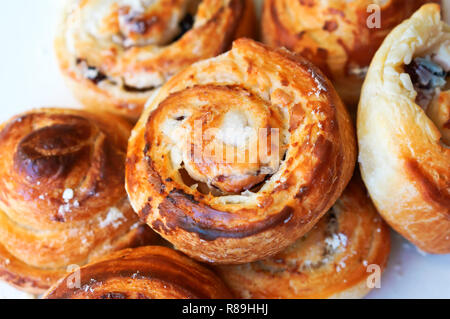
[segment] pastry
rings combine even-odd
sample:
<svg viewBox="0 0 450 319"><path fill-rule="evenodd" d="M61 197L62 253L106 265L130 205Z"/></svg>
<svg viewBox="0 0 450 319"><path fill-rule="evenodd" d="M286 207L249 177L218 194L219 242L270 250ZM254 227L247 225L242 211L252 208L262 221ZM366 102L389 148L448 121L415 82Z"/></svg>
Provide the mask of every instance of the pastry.
<svg viewBox="0 0 450 319"><path fill-rule="evenodd" d="M355 176L339 199L324 217L314 226L312 230L283 251L268 259L241 265L227 265L215 267L218 273L237 297L248 298L290 299L295 298L360 298L367 294L377 283L381 278L374 278L382 273L386 265L390 249L390 236L389 229L378 214L369 199L359 176Z"/></svg>
<svg viewBox="0 0 450 319"><path fill-rule="evenodd" d="M173 75L196 61L215 56L227 50L231 44L232 39L241 36L253 36L255 23L254 8L251 0L127 0L97 0L79 1L71 0L66 10L55 41L56 52L61 70L74 94L86 107L96 110L104 110L116 113L134 120L138 118L148 98Z"/></svg>
<svg viewBox="0 0 450 319"><path fill-rule="evenodd" d="M198 298L205 299L231 298L232 296L229 290L221 280L212 271L170 248L158 246L147 246L115 252L79 269L78 273L72 273L63 278L47 292L44 298L51 299L186 299Z"/></svg>
<svg viewBox="0 0 450 319"><path fill-rule="evenodd" d="M311 228L339 197L352 175L355 162L355 141L353 125L345 108L331 84L318 69L306 60L283 49L273 50L250 39L241 39L234 42L232 50L218 57L196 63L167 82L151 100L132 133L129 143L126 168L126 187L133 207L140 217L178 249L196 259L213 263L246 263L273 255L294 242Z"/></svg>
<svg viewBox="0 0 450 319"><path fill-rule="evenodd" d="M363 87L357 121L359 148L359 160L363 179L377 208L384 218L392 227L422 250L431 253L450 253L450 82L449 78L450 64L450 26L441 21L439 5L429 4L424 6L411 17L392 31L374 57Z"/></svg>
<svg viewBox="0 0 450 319"><path fill-rule="evenodd" d="M81 265L110 251L148 243L155 235L148 227L139 222L128 201L124 187L124 166L127 141L131 128L129 124L120 118L106 114L101 115L75 110L47 108L35 110L16 116L0 126L0 243L0 278L22 290L37 294L44 292L74 264Z"/></svg>
<svg viewBox="0 0 450 319"><path fill-rule="evenodd" d="M367 69L374 54L387 34L398 24L408 17L425 2L433 2L425 0L380 0L376 1L362 0L327 0L323 1L311 0L306 1L290 0L265 0L264 4L262 22L262 35L264 42L274 46L283 46L306 57L315 63L332 81L341 97L351 111L356 111L358 101L361 88Z"/></svg>

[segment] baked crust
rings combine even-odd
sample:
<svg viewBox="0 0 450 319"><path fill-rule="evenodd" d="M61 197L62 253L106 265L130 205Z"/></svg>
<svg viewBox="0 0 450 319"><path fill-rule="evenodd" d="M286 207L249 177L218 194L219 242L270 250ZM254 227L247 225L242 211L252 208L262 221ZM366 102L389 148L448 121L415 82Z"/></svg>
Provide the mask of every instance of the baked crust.
<svg viewBox="0 0 450 319"><path fill-rule="evenodd" d="M236 36L255 36L255 18L252 0L161 0L147 4L143 1L125 2L97 0L81 1L71 1L68 5L55 40L55 47L60 67L68 85L76 96L86 107L99 111L109 111L136 120L141 113L145 103L152 93L177 72L197 61L218 55L228 49Z"/></svg>
<svg viewBox="0 0 450 319"><path fill-rule="evenodd" d="M441 1L411 0L394 0L380 1L358 0L351 1L341 0L326 1L308 0L265 0L262 19L262 34L263 42L273 46L283 46L293 51L303 55L317 65L331 80L346 105L352 112L356 112L357 105L362 84L368 67L373 56L385 37L394 27L407 18L424 3ZM380 4L380 28L369 28L368 21L372 22L371 16L374 12L369 6L375 4Z"/></svg>
<svg viewBox="0 0 450 319"><path fill-rule="evenodd" d="M79 270L80 287L73 287L74 273L70 274L62 279L47 292L44 298L49 299L174 299L197 298L206 299L231 298L232 296L229 290L216 274L173 249L157 246L149 246L132 249L128 249L113 253L95 262L85 266Z"/></svg>
<svg viewBox="0 0 450 319"><path fill-rule="evenodd" d="M150 242L156 235L146 226L139 223L128 201L124 187L124 164L127 141L131 128L129 124L120 118L106 114L99 115L82 111L63 109L47 109L34 110L17 116L0 126L1 161L0 166L0 278L21 289L33 293L42 293L64 274L68 266L74 264L82 265L92 259L111 251Z"/></svg>
<svg viewBox="0 0 450 319"><path fill-rule="evenodd" d="M435 96L426 112L416 102L417 94L409 74L405 73L405 65L409 65L414 58L427 56L437 46L450 46L450 27L440 20L440 9L438 5L429 4L424 6L411 17L392 31L375 55L362 90L357 122L359 147L359 160L363 179L375 204L382 215L390 225L422 250L432 253L450 253L450 150L448 146L450 127L446 127L450 119L450 93L448 86Z"/></svg>
<svg viewBox="0 0 450 319"><path fill-rule="evenodd" d="M216 58L199 62L172 78L149 102L148 107L133 130L129 143L126 168L126 187L133 207L140 217L177 248L193 258L213 263L245 263L273 255L292 243L309 230L339 197L351 177L355 162L355 137L352 123L344 106L330 83L317 68L304 59L284 50L272 50L263 45L248 39L241 39L234 42L232 50ZM244 161L221 162L222 157L209 156L207 152L195 155L196 145L203 145L203 150L218 146L230 147L232 154L246 155ZM259 157L249 162L248 157L261 151L251 147L270 137L269 145L274 145L268 161ZM246 137L247 131L254 132L262 128L279 133L268 133L257 143ZM230 121L233 141L229 141L221 135ZM198 133L205 140L198 142L194 135ZM212 135L210 129L216 129Z"/></svg>
<svg viewBox="0 0 450 319"><path fill-rule="evenodd" d="M219 266L215 268L218 273L236 296L243 298L267 298L271 299L314 298L363 298L371 289L367 282L374 270L383 271L386 266L390 249L390 236L389 229L377 212L368 197L358 173L351 181L342 195L326 215L314 226L312 230L283 251L268 259L241 265L229 265Z"/></svg>

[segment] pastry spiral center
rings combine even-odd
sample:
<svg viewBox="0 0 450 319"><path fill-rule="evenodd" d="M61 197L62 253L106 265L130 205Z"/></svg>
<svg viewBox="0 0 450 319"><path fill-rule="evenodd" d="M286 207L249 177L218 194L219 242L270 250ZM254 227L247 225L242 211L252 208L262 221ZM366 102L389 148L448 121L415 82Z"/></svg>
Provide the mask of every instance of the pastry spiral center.
<svg viewBox="0 0 450 319"><path fill-rule="evenodd" d="M161 123L161 127L154 132L162 131L160 148L170 148L172 166L184 169L193 181L189 183L202 182L214 190L218 190L224 194L237 193L247 190L264 181L267 176L276 172L279 166L285 147L281 145L282 115L279 111L256 96L241 88L224 86L199 86L179 92L171 96L161 103L153 123ZM167 115L165 118L158 119L163 111Z"/></svg>
<svg viewBox="0 0 450 319"><path fill-rule="evenodd" d="M118 11L118 21L120 34L123 38L125 46L146 45L164 45L168 43L176 37L182 32L186 32L188 17L192 17L195 12L198 1L190 0L143 0L139 1L122 1ZM192 22L188 28L192 27Z"/></svg>
<svg viewBox="0 0 450 319"><path fill-rule="evenodd" d="M82 150L86 145L86 141L90 136L90 127L83 123L76 125L70 125L58 124L41 128L28 135L19 143L16 154L15 163L18 167L19 171L26 174L27 178L33 180L63 174L66 170L70 168L76 154Z"/></svg>

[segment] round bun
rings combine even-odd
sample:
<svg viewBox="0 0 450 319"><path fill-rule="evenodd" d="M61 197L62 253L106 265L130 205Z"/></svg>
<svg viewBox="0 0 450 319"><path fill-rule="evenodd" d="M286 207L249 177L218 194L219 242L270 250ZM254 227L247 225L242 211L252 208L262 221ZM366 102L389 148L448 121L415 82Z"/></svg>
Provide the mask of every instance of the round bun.
<svg viewBox="0 0 450 319"><path fill-rule="evenodd" d="M378 210L391 226L422 250L431 253L450 253L450 62L450 27L440 20L440 9L438 5L430 4L424 6L410 18L393 30L376 54L369 70L362 92L357 121L360 156L360 165L363 179Z"/></svg>
<svg viewBox="0 0 450 319"><path fill-rule="evenodd" d="M252 40L241 39L234 42L232 50L216 58L199 62L172 78L151 101L133 131L129 143L126 168L126 187L133 207L143 220L181 251L197 259L213 263L246 263L273 255L294 242L311 228L339 197L351 177L355 162L355 136L349 115L331 84L316 67L307 61L284 50L272 50Z"/></svg>
<svg viewBox="0 0 450 319"><path fill-rule="evenodd" d="M127 141L131 128L129 124L118 118L107 114L98 115L82 111L62 109L38 109L17 116L0 126L0 151L2 155L0 161L0 278L21 289L34 293L44 292L65 273L68 266L74 264L81 265L96 257L111 251L141 244L150 241L155 234L146 226L140 224L129 203L124 188L124 166Z"/></svg>
<svg viewBox="0 0 450 319"><path fill-rule="evenodd" d="M61 280L47 292L44 298L51 299L183 299L187 298L216 299L231 298L232 296L229 290L216 274L173 249L157 246L147 246L138 248L122 250L111 254L79 269L77 273L71 273Z"/></svg>
<svg viewBox="0 0 450 319"><path fill-rule="evenodd" d="M362 84L368 67L373 56L387 34L397 25L407 18L424 3L433 1L419 0L385 0L381 1L363 0L327 0L323 1L273 0L265 0L262 19L262 36L264 42L273 46L283 46L306 57L316 64L332 81L341 97L351 111L356 111L357 105ZM379 5L379 11L375 11L375 5Z"/></svg>
<svg viewBox="0 0 450 319"><path fill-rule="evenodd" d="M182 0L134 1L126 0L116 1L94 0L80 1L70 0L59 28L55 43L56 52L62 72L75 95L86 107L116 113L134 120L139 117L146 101L156 89L162 86L169 78L194 62L220 54L229 48L234 37L242 36L253 36L255 23L254 8L251 0Z"/></svg>
<svg viewBox="0 0 450 319"><path fill-rule="evenodd" d="M386 266L390 249L390 236L389 229L378 214L370 201L359 176L355 176L340 198L325 216L307 234L283 251L268 259L241 265L227 265L215 267L218 273L237 297L246 298L292 299L297 298L360 298L366 295L374 284L368 276L373 276L375 271L381 273Z"/></svg>

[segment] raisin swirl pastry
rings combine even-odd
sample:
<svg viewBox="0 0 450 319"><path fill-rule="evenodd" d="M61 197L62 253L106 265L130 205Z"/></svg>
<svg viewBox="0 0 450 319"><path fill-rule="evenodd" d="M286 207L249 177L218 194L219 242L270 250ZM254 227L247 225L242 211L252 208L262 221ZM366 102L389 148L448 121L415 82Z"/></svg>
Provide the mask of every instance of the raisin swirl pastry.
<svg viewBox="0 0 450 319"><path fill-rule="evenodd" d="M396 230L421 249L431 253L450 253L450 82L449 78L450 64L450 26L441 21L439 5L429 4L424 6L410 18L393 30L376 54L363 87L357 120L361 170L363 179L376 206L387 222Z"/></svg>
<svg viewBox="0 0 450 319"><path fill-rule="evenodd" d="M114 116L105 114L99 115L81 111L62 109L38 109L17 116L0 126L0 151L2 155L0 161L0 278L19 288L36 294L44 292L65 273L68 266L74 264L81 265L110 251L146 243L152 239L153 233L147 226L139 223L128 201L124 186L124 166L127 141L131 128L128 123Z"/></svg>
<svg viewBox="0 0 450 319"><path fill-rule="evenodd" d="M131 249L127 249L113 253L81 268L78 280L73 273L62 279L46 293L44 298L51 299L199 299L217 299L232 298L231 292L217 275L212 271L174 250L169 248L157 246L147 246Z"/></svg>
<svg viewBox="0 0 450 319"><path fill-rule="evenodd" d="M246 298L272 298L360 298L367 294L371 289L367 283L373 284L368 277L375 268L382 271L386 266L390 249L390 236L389 229L378 214L371 202L358 175L353 178L340 198L325 216L315 225L311 231L280 253L268 259L241 265L227 265L215 267L218 273L232 290L237 297Z"/></svg>
<svg viewBox="0 0 450 319"><path fill-rule="evenodd" d="M181 251L194 258L213 263L244 263L267 257L285 248L309 230L337 199L350 179L355 165L355 140L353 127L347 111L330 83L317 68L307 61L284 50L275 51L249 39L241 39L234 42L232 50L216 58L199 62L172 78L151 101L133 131L129 143L126 168L126 187L133 207L143 220Z"/></svg>
<svg viewBox="0 0 450 319"><path fill-rule="evenodd" d="M56 51L59 63L67 82L78 99L88 108L113 112L134 120L138 118L148 97L173 75L194 62L220 54L229 48L233 39L243 35L252 36L255 23L254 10L251 0L100 0L78 1L70 0L55 42Z"/></svg>
<svg viewBox="0 0 450 319"><path fill-rule="evenodd" d="M424 3L432 1L420 0L355 0L351 1L345 0L310 0L306 1L290 0L265 0L262 21L262 35L264 42L274 46L283 46L306 57L315 63L332 81L341 97L351 111L356 111L357 105L362 84L368 67L373 56L385 37L394 27L407 18ZM374 15L374 4L379 6L379 21ZM379 27L375 24L379 22Z"/></svg>

